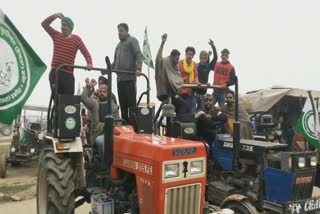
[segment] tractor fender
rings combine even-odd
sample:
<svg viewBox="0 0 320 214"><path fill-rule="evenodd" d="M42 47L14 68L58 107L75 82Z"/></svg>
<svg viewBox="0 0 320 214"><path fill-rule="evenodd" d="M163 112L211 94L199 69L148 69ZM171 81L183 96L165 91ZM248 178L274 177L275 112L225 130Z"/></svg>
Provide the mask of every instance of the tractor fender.
<svg viewBox="0 0 320 214"><path fill-rule="evenodd" d="M247 199L249 198L245 196L240 194L235 194L231 195L224 199L221 204L220 207L223 207L223 205L230 201L238 201L238 202L242 201L246 199Z"/></svg>
<svg viewBox="0 0 320 214"><path fill-rule="evenodd" d="M59 139L51 137L52 136L45 136L45 143L53 147L54 151L54 153L82 153L83 151L83 146L80 137L76 137L72 142L60 142ZM63 149L60 149L61 148Z"/></svg>

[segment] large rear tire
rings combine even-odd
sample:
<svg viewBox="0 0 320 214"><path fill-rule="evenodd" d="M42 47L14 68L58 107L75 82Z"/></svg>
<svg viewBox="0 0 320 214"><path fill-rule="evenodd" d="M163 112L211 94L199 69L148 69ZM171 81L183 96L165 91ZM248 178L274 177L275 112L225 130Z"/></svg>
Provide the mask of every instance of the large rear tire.
<svg viewBox="0 0 320 214"><path fill-rule="evenodd" d="M45 148L41 153L39 160L38 178L37 185L37 214L70 214L74 213L75 205L75 190L76 172L75 165L73 161L70 157L65 154L55 154L52 148Z"/></svg>
<svg viewBox="0 0 320 214"><path fill-rule="evenodd" d="M7 167L7 158L6 154L0 154L0 176L1 178L5 178L6 177Z"/></svg>
<svg viewBox="0 0 320 214"><path fill-rule="evenodd" d="M234 211L235 214L258 214L258 212L254 206L247 200L245 199L246 200L238 201L230 201L223 205L223 208L228 208Z"/></svg>

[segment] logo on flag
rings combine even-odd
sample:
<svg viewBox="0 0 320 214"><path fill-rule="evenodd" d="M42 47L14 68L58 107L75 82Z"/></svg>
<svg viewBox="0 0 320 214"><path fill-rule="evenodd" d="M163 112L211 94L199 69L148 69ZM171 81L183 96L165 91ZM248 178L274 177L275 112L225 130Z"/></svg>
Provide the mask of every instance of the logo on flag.
<svg viewBox="0 0 320 214"><path fill-rule="evenodd" d="M154 69L154 65L152 59L151 53L150 46L148 38L147 28L146 26L145 31L143 45L143 54L144 58L143 62L151 68Z"/></svg>
<svg viewBox="0 0 320 214"><path fill-rule="evenodd" d="M308 97L306 101L302 112L297 123L295 124L294 129L297 133L301 134L309 143L315 147L315 148L320 149L320 141L319 143L320 135L320 131L318 114L317 109L315 106L314 99L312 95L311 91L308 91Z"/></svg>
<svg viewBox="0 0 320 214"><path fill-rule="evenodd" d="M36 54L20 33L6 15L0 10L0 84L0 122L10 125L18 113L19 114L24 104L27 100L41 76L46 69L46 65L42 61Z"/></svg>

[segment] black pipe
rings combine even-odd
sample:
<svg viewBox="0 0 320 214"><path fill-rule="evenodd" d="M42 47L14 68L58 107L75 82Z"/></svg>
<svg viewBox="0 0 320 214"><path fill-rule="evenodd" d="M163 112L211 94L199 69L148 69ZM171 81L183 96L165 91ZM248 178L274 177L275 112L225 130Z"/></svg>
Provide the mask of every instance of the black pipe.
<svg viewBox="0 0 320 214"><path fill-rule="evenodd" d="M240 142L240 131L239 112L239 105L238 86L238 79L236 75L235 78L235 121L233 125L233 171L237 172L239 168L238 165L239 154Z"/></svg>
<svg viewBox="0 0 320 214"><path fill-rule="evenodd" d="M107 97L107 114L105 118L104 129L105 129L104 134L104 153L102 163L102 169L111 169L111 167L113 160L113 137L114 119L112 115L112 75L111 64L108 56L105 56L105 61L107 65L108 86Z"/></svg>

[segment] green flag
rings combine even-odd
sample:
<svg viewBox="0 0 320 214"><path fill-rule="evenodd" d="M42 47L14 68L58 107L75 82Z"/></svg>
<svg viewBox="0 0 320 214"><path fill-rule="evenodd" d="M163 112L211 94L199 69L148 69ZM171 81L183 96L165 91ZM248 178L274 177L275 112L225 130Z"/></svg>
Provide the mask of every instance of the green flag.
<svg viewBox="0 0 320 214"><path fill-rule="evenodd" d="M320 149L319 134L320 134L318 114L311 91L308 91L308 97L304 105L303 111L302 112L297 122L294 127L295 132L296 132L302 135L311 145L317 149Z"/></svg>
<svg viewBox="0 0 320 214"><path fill-rule="evenodd" d="M143 45L143 54L144 58L143 62L151 68L154 69L154 65L152 59L150 47L149 41L148 39L147 28L146 26L145 31Z"/></svg>
<svg viewBox="0 0 320 214"><path fill-rule="evenodd" d="M46 66L23 37L7 16L0 10L0 84L0 122L7 124L11 124L15 117L20 113L23 106L31 94L35 86L46 69Z"/></svg>

